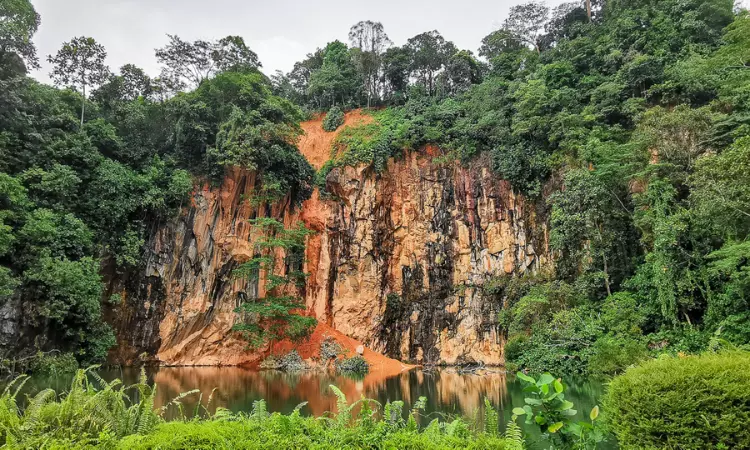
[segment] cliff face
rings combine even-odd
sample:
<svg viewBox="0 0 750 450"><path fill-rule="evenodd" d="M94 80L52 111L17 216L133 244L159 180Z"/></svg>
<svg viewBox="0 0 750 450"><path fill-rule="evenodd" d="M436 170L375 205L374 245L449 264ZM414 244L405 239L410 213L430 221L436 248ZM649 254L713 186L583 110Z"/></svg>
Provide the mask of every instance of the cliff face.
<svg viewBox="0 0 750 450"><path fill-rule="evenodd" d="M309 226L319 232L308 244L308 270L311 274L307 287L307 304L317 317L342 332L366 343L392 357L418 362L457 364L479 362L502 364L502 342L497 323L501 303L483 293L481 286L491 278L538 270L545 261L544 230L538 244L531 238L530 230L535 229L535 216L523 199L514 195L506 183L496 180L484 164L462 169L459 164L439 165L431 163L429 157L411 153L399 161L390 163L381 177L362 167L336 169L328 176L328 189L333 199L323 201L316 195L304 205L302 217Z"/></svg>
<svg viewBox="0 0 750 450"><path fill-rule="evenodd" d="M307 239L305 271L311 274L303 293L310 313L329 326L393 358L422 363L459 364L477 362L502 365L503 341L496 321L503 302L484 293L481 286L490 279L538 270L547 262L546 227L531 204L513 193L508 184L495 178L486 163L479 161L466 168L456 163L434 164L430 149L390 161L386 170L379 175L366 167L334 169L327 178L327 195L317 193L295 211L285 201L260 214L281 218L289 225L300 219L317 233ZM252 255L252 238L247 220L259 214L247 201L255 185L254 175L236 169L228 173L221 187L196 190L193 204L179 220L155 231L142 272L110 286L113 292L125 291L125 301L111 313L121 341L114 358L127 363L144 351L166 364L183 365L251 364L261 358L231 334L239 292L247 288L245 281L232 277L232 270ZM320 120L303 124L308 131L299 148L316 167L325 162L333 134L319 132ZM348 114L347 123L364 119Z"/></svg>

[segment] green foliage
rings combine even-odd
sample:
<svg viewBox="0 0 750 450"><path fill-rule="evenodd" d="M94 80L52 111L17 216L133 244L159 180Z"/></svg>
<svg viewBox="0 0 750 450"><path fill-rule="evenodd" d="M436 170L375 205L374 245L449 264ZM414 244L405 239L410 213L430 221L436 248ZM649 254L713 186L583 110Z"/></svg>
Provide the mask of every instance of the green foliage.
<svg viewBox="0 0 750 450"><path fill-rule="evenodd" d="M560 378L555 379L551 374L545 373L536 379L520 372L516 375L524 384L524 392L530 393L530 397L525 397L525 406L513 408L513 422L517 416L525 416L527 424L535 423L543 433L543 437L551 442L553 448L596 449L598 443L604 440L604 434L596 421L599 415L599 407L595 406L589 414L589 421L573 421L577 413L572 402L565 400L565 386Z"/></svg>
<svg viewBox="0 0 750 450"><path fill-rule="evenodd" d="M350 358L340 359L335 362L335 366L338 373L356 375L362 376L369 372L369 365L363 357L359 355L356 355Z"/></svg>
<svg viewBox="0 0 750 450"><path fill-rule="evenodd" d="M21 59L31 68L38 67L38 58L36 54L36 48L32 41L32 37L37 32L41 19L29 0L9 0L0 5L0 47L2 51L0 55L0 73L4 73L13 63L12 57L17 57Z"/></svg>
<svg viewBox="0 0 750 450"><path fill-rule="evenodd" d="M128 435L150 433L162 419L154 409L154 388L146 384L145 373L136 385L125 388L119 379L108 384L90 369L76 371L69 391L59 395L48 388L29 398L25 407L20 408L18 396L20 389L27 379L24 375L17 378L6 387L0 399L0 443L10 448L28 449L45 447L54 448L63 448L67 445L77 445L81 448L114 448L118 440ZM128 390L136 391L138 396L135 402L129 397Z"/></svg>
<svg viewBox="0 0 750 450"><path fill-rule="evenodd" d="M328 111L323 121L322 126L323 130L328 132L332 132L339 128L344 122L344 112L338 106L332 106Z"/></svg>
<svg viewBox="0 0 750 450"><path fill-rule="evenodd" d="M241 165L258 172L258 196L269 202L288 194L295 205L310 195L314 170L295 148L301 113L293 104L273 95L270 81L255 68L260 64L240 38L230 36L206 47L200 41L187 50L179 38L161 54L170 71L161 79L152 79L140 68L127 64L113 77L102 63L107 51L90 38L75 38L49 59L55 64L53 77L59 85L80 90L59 90L7 71L11 51L34 65L33 45L28 40L38 25L39 18L27 1L3 3L1 28L0 89L3 107L0 113L0 297L23 299L17 313L26 338L10 344L12 353L36 343L43 352L55 349L75 354L81 362L102 359L115 339L102 318L102 272L109 280L139 269L149 236L174 217L188 202L194 184L192 175L222 177L227 165ZM196 91L178 94L172 81L180 81L190 57L205 56L207 50L212 72ZM99 86L90 99L86 99L87 90ZM297 329L310 326L304 319Z"/></svg>
<svg viewBox="0 0 750 450"><path fill-rule="evenodd" d="M310 335L317 323L315 318L304 315L304 299L297 296L295 290L305 286L306 275L302 271L306 237L312 233L300 221L295 228L285 229L282 223L273 218L261 217L250 221L258 237L255 243L256 256L239 266L234 272L235 276L244 278L257 288L262 270L265 274L265 296L250 299L242 303L235 311L240 317L240 322L234 325L233 330L239 332L251 347L258 348L270 342L287 338L298 341ZM278 262L279 255L283 255L283 268Z"/></svg>
<svg viewBox="0 0 750 450"><path fill-rule="evenodd" d="M358 422L346 427L336 427L325 421L302 416L297 412L290 415L271 414L263 419L250 419L244 416L234 416L230 419L182 423L174 422L159 425L154 432L146 436L132 436L120 441L118 449L205 449L222 448L245 449L280 448L312 448L330 450L345 448L355 449L374 448L399 448L441 450L445 449L496 450L512 449L505 439L484 434L459 433L461 420L456 418L452 423L421 430L412 430L402 426L395 426L383 420L376 420L374 424Z"/></svg>
<svg viewBox="0 0 750 450"><path fill-rule="evenodd" d="M678 358L666 357L650 361L629 370L612 381L604 402L608 423L623 448L668 448L693 449L716 448L744 448L750 446L750 433L746 425L750 420L750 402L745 387L750 380L747 368L750 363L750 355L740 351Z"/></svg>
<svg viewBox="0 0 750 450"><path fill-rule="evenodd" d="M41 375L47 377L56 377L61 375L75 373L79 367L76 357L71 353L52 353L48 354L39 352L30 367L30 371L36 375Z"/></svg>
<svg viewBox="0 0 750 450"><path fill-rule="evenodd" d="M80 126L83 128L85 116L85 107L87 87L97 86L103 83L109 75L109 68L104 64L107 54L103 46L90 37L75 37L69 42L64 43L54 57L50 55L47 60L54 66L50 75L55 83L63 86L80 88L82 93L82 101Z"/></svg>

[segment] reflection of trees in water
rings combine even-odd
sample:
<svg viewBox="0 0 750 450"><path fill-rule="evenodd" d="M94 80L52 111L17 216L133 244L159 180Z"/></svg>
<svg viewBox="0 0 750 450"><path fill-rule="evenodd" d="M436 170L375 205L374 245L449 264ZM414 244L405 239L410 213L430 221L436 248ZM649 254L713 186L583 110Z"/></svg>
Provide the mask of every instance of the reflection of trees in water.
<svg viewBox="0 0 750 450"><path fill-rule="evenodd" d="M518 382L502 373L489 371L472 374L463 374L451 369L428 371L413 370L390 376L373 372L360 380L318 372L285 373L278 371L254 371L233 367L182 367L178 368L161 368L153 375L157 386L157 407L167 403L182 392L198 389L202 392L204 404L213 390L217 387L212 408L223 407L235 411L251 411L254 400L265 399L271 411L289 413L300 403L309 402L302 412L318 416L335 409L336 398L329 386L334 385L340 388L350 402L358 400L363 396L374 399L383 404L401 399L409 410L421 395L428 398L427 412L432 417L449 416L475 417L481 423L485 397L501 411L501 426L510 419L512 406L524 405L524 395ZM588 411L593 407L602 390L600 383L572 381L566 396L576 403L576 409ZM191 411L196 407L198 395L184 400L185 411Z"/></svg>
<svg viewBox="0 0 750 450"><path fill-rule="evenodd" d="M206 402L213 389L218 389L214 395L213 408L221 406L235 411L249 411L254 400L265 399L272 411L289 412L299 403L307 401L310 412L316 416L335 409L336 398L329 388L332 383L345 393L349 401L356 401L363 396L375 399L384 404L389 401L403 400L409 408L422 396L428 397L428 411L471 416L481 408L485 397L494 404L502 406L507 393L505 375L500 373L462 374L447 370L431 372L411 371L390 378L373 373L360 380L317 372L288 373L277 371L251 371L234 367L214 368L204 367L184 368L160 368L154 377L157 384L157 404L163 405L182 392L198 388L203 394L203 401ZM188 410L195 406L198 395L183 402Z"/></svg>

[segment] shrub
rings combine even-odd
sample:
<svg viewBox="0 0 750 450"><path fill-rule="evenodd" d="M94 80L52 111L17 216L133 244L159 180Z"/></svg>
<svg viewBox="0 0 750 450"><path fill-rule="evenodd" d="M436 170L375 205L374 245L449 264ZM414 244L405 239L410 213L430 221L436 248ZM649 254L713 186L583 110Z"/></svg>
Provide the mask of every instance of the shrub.
<svg viewBox="0 0 750 450"><path fill-rule="evenodd" d="M277 356L271 355L261 362L260 367L263 369L273 369L285 371L299 371L306 370L309 368L307 364L295 350L293 350L282 356Z"/></svg>
<svg viewBox="0 0 750 450"><path fill-rule="evenodd" d="M629 366L645 359L648 352L645 344L634 338L611 336L613 335L607 335L598 339L594 345L594 350L588 362L588 372L595 375L615 375L622 372Z"/></svg>
<svg viewBox="0 0 750 450"><path fill-rule="evenodd" d="M338 106L333 106L328 112L325 117L323 121L322 126L323 130L329 132L333 132L344 123L344 112Z"/></svg>
<svg viewBox="0 0 750 450"><path fill-rule="evenodd" d="M329 337L322 341L320 345L320 357L321 361L326 362L332 359L336 359L339 355L343 353L343 349L334 339Z"/></svg>
<svg viewBox="0 0 750 450"><path fill-rule="evenodd" d="M525 349L525 346L529 339L527 335L523 334L517 334L509 337L505 345L504 349L504 353L506 361L510 362L514 362L521 358Z"/></svg>
<svg viewBox="0 0 750 450"><path fill-rule="evenodd" d="M38 375L47 376L57 376L63 374L67 374L75 372L79 367L78 362L72 353L52 354L39 353L33 364L31 366L31 372Z"/></svg>
<svg viewBox="0 0 750 450"><path fill-rule="evenodd" d="M336 368L339 373L361 375L367 374L369 371L369 366L366 360L362 356L358 355L353 357L336 361Z"/></svg>
<svg viewBox="0 0 750 450"><path fill-rule="evenodd" d="M627 370L624 374L613 379L605 399L604 404L612 430L617 437L622 448L669 449L750 448L750 395L747 390L750 380L750 353L737 351L717 354L712 353L682 358L664 357Z"/></svg>

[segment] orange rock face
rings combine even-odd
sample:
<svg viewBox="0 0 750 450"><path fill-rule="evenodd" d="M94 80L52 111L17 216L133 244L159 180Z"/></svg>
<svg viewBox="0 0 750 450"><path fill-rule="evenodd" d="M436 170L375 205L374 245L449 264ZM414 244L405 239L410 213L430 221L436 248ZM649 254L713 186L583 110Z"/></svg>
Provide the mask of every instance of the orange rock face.
<svg viewBox="0 0 750 450"><path fill-rule="evenodd" d="M438 150L433 148L392 159L381 175L366 167L332 169L327 179L327 194L316 192L298 209L283 201L261 214L247 200L254 193L255 175L239 169L229 171L220 187L196 189L192 204L178 221L154 231L143 273L112 284L112 292L124 292L126 301L110 313L120 336L112 358L120 362L134 362L143 352L166 365L243 365L256 363L272 349L251 352L231 331L241 295L263 294L263 283L253 287L232 275L234 269L253 255L253 238L247 219L268 213L290 225L301 219L315 233L307 241L305 271L310 274L303 292L308 310L324 326L351 339L346 348L362 342L368 351L415 363L465 364L479 362L491 365L503 364L503 341L497 321L503 302L486 294L482 288L488 280L537 271L548 263L545 225L532 204L514 193L508 183L497 179L486 162L478 161L465 168L457 163L435 163L430 155ZM301 152L318 168L327 160L335 133L323 133L318 120L302 124L308 134L299 142ZM349 113L345 123L367 120L367 116Z"/></svg>

